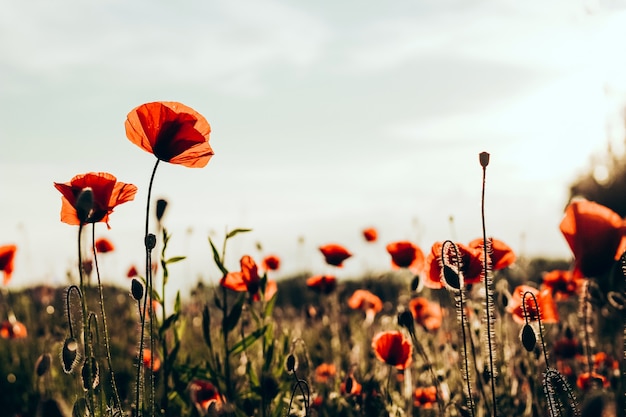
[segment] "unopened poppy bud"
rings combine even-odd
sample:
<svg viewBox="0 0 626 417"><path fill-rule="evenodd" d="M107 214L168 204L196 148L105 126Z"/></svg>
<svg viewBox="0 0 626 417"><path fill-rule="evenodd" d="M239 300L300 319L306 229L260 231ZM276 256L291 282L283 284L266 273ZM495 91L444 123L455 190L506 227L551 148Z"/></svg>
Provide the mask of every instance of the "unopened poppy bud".
<svg viewBox="0 0 626 417"><path fill-rule="evenodd" d="M523 346L528 352L532 352L536 345L537 340L535 332L533 328L530 324L526 323L523 327L521 331L520 338Z"/></svg>
<svg viewBox="0 0 626 417"><path fill-rule="evenodd" d="M82 370L81 372L84 390L87 391L89 390L89 377L91 377L91 386L94 390L99 384L99 366L97 360L93 357L91 357L90 360L86 360L83 364ZM90 365L91 369L88 369Z"/></svg>
<svg viewBox="0 0 626 417"><path fill-rule="evenodd" d="M444 280L447 286L455 290L460 290L461 286L461 279L459 274L453 269L447 265L443 265L443 274Z"/></svg>
<svg viewBox="0 0 626 417"><path fill-rule="evenodd" d="M345 381L345 392L347 393L351 393L354 385L354 381L352 376L351 375L347 377Z"/></svg>
<svg viewBox="0 0 626 417"><path fill-rule="evenodd" d="M62 364L63 369L65 373L71 373L75 368L79 360L78 355L78 341L74 338L67 338L64 343L61 354Z"/></svg>
<svg viewBox="0 0 626 417"><path fill-rule="evenodd" d="M133 278L131 282L131 294L134 299L139 301L143 298L144 290L142 283L137 279Z"/></svg>
<svg viewBox="0 0 626 417"><path fill-rule="evenodd" d="M286 359L286 368L289 373L295 372L295 371L297 367L297 360L295 356L296 355L291 354L290 353Z"/></svg>
<svg viewBox="0 0 626 417"><path fill-rule="evenodd" d="M156 236L153 234L151 233L147 235L145 239L145 245L148 250L151 250L155 248L156 246Z"/></svg>
<svg viewBox="0 0 626 417"><path fill-rule="evenodd" d="M411 283L411 291L417 291L420 286L421 282L421 279L419 275L415 275L412 280Z"/></svg>
<svg viewBox="0 0 626 417"><path fill-rule="evenodd" d="M398 314L398 324L403 327L407 328L408 330L412 331L414 327L414 319L412 313L408 310L404 310L404 311Z"/></svg>
<svg viewBox="0 0 626 417"><path fill-rule="evenodd" d="M164 214L167 207L168 203L165 199L158 199L156 203L156 215L157 221L159 221L160 222Z"/></svg>
<svg viewBox="0 0 626 417"><path fill-rule="evenodd" d="M47 373L50 367L51 361L51 356L49 353L45 353L41 355L40 355L36 362L35 368L37 376L41 377L42 376Z"/></svg>
<svg viewBox="0 0 626 417"><path fill-rule="evenodd" d="M490 158L490 154L486 152L481 152L479 155L479 157L480 165L484 168L488 166Z"/></svg>
<svg viewBox="0 0 626 417"><path fill-rule="evenodd" d="M76 205L75 203L76 213L78 218L81 223L86 223L89 219L93 209L94 203L94 199L93 190L89 187L85 187L87 188L82 189L76 199Z"/></svg>

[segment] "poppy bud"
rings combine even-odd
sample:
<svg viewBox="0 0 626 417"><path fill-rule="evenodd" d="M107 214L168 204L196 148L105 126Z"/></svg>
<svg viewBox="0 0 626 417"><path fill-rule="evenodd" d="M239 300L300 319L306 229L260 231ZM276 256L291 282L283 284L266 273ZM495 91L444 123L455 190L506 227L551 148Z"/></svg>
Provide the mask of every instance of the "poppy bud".
<svg viewBox="0 0 626 417"><path fill-rule="evenodd" d="M131 282L131 294L134 299L138 301L142 299L143 298L144 290L143 286L139 280L135 278L133 278Z"/></svg>
<svg viewBox="0 0 626 417"><path fill-rule="evenodd" d="M289 373L295 372L295 371L297 367L297 360L295 356L296 355L291 354L290 353L286 359L286 365L285 363L286 368Z"/></svg>
<svg viewBox="0 0 626 417"><path fill-rule="evenodd" d="M93 209L94 203L94 199L93 190L89 187L87 187L82 189L76 199L76 205L75 203L76 213L78 218L81 223L87 223L89 219Z"/></svg>
<svg viewBox="0 0 626 417"><path fill-rule="evenodd" d="M419 287L420 289L421 279L419 275L415 275L412 280L411 283L411 291L417 291Z"/></svg>
<svg viewBox="0 0 626 417"><path fill-rule="evenodd" d="M99 384L99 366L97 360L93 357L91 357L90 360L86 360L83 364L82 370L81 372L84 390L87 391L89 388L89 377L91 377L91 386L94 390ZM90 365L91 369L88 369Z"/></svg>
<svg viewBox="0 0 626 417"><path fill-rule="evenodd" d="M162 199L158 199L156 203L156 215L157 221L159 221L160 222L164 214L167 207L168 203L166 200Z"/></svg>
<svg viewBox="0 0 626 417"><path fill-rule="evenodd" d="M480 165L484 168L488 166L490 158L490 154L486 152L481 152L479 155L479 157Z"/></svg>
<svg viewBox="0 0 626 417"><path fill-rule="evenodd" d="M61 354L62 364L63 369L65 373L69 373L73 372L79 360L78 355L78 343L75 338L71 337L66 339L63 346Z"/></svg>
<svg viewBox="0 0 626 417"><path fill-rule="evenodd" d="M412 313L408 310L406 310L398 314L398 324L403 327L407 328L410 332L412 332L414 328L414 319Z"/></svg>
<svg viewBox="0 0 626 417"><path fill-rule="evenodd" d="M455 290L459 290L461 287L461 279L458 273L449 266L444 264L443 269L443 274L444 280L447 286Z"/></svg>
<svg viewBox="0 0 626 417"><path fill-rule="evenodd" d="M156 246L156 237L154 234L150 233L146 236L145 241L145 245L148 250L151 250L155 248Z"/></svg>
<svg viewBox="0 0 626 417"><path fill-rule="evenodd" d="M42 376L49 370L51 362L51 357L49 353L45 353L41 355L38 357L35 367L37 376L41 377Z"/></svg>
<svg viewBox="0 0 626 417"><path fill-rule="evenodd" d="M532 326L528 323L523 326L520 337L523 346L528 352L532 352L536 345L537 340L535 332Z"/></svg>

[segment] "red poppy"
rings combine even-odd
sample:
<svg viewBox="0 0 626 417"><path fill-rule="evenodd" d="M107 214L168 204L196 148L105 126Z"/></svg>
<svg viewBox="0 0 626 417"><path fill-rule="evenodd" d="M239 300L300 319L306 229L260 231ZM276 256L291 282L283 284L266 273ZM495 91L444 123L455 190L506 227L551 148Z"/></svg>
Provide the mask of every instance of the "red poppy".
<svg viewBox="0 0 626 417"><path fill-rule="evenodd" d="M279 269L280 265L280 259L278 256L274 255L268 255L263 259L262 263L264 270L269 271L274 271Z"/></svg>
<svg viewBox="0 0 626 417"><path fill-rule="evenodd" d="M134 265L132 265L127 272L127 277L129 278L133 278L139 276L139 275L138 271Z"/></svg>
<svg viewBox="0 0 626 417"><path fill-rule="evenodd" d="M3 271L4 275L3 283L6 285L8 284L11 278L13 272L14 266L14 262L15 254L17 250L17 246L13 244L0 246L0 271Z"/></svg>
<svg viewBox="0 0 626 417"><path fill-rule="evenodd" d="M578 200L570 203L565 211L565 215L560 225L560 229L572 251L575 259L575 265L585 277L596 277L605 273L614 265L614 261L619 258L626 248L626 239L624 221L619 215L608 208L597 203L586 200Z"/></svg>
<svg viewBox="0 0 626 417"><path fill-rule="evenodd" d="M557 301L564 300L577 293L585 279L580 275L579 271L563 270L554 270L543 274L542 288L549 288L553 295Z"/></svg>
<svg viewBox="0 0 626 417"><path fill-rule="evenodd" d="M325 294L329 294L333 292L336 288L337 284L335 276L329 275L317 275L307 279L306 284L309 288L317 292Z"/></svg>
<svg viewBox="0 0 626 417"><path fill-rule="evenodd" d="M241 292L247 291L251 295L255 295L258 293L260 286L260 278L257 266L253 258L249 255L245 255L240 259L241 272L233 272L229 273L222 278L220 282L221 286L228 288L234 291Z"/></svg>
<svg viewBox="0 0 626 417"><path fill-rule="evenodd" d="M126 134L129 140L146 151L154 154L159 160L194 168L200 168L206 166L214 153L209 143L209 137L211 130L209 123L201 114L189 107L177 102L152 102L138 106L129 113L125 124Z"/></svg>
<svg viewBox="0 0 626 417"><path fill-rule="evenodd" d="M513 264L516 258L515 254L511 248L502 241L494 238L487 238L488 242L490 243L489 250L489 259L491 264L490 266L492 270L500 270ZM469 248L480 250L482 255L484 249L483 238L477 238L469 243Z"/></svg>
<svg viewBox="0 0 626 417"><path fill-rule="evenodd" d="M207 413L209 408L213 403L217 404L221 404L221 399L217 388L209 382L204 380L194 380L189 383L189 389L191 401L199 410L203 414Z"/></svg>
<svg viewBox="0 0 626 417"><path fill-rule="evenodd" d="M406 369L412 363L412 344L405 338L404 334L399 331L384 331L386 332L381 332L374 336L372 343L372 347L377 358L384 363L388 364L395 367L400 370Z"/></svg>
<svg viewBox="0 0 626 417"><path fill-rule="evenodd" d="M348 306L353 309L358 310L364 310L369 320L373 320L375 315L382 310L383 304L380 298L371 292L366 290L358 289L352 295L348 300Z"/></svg>
<svg viewBox="0 0 626 417"><path fill-rule="evenodd" d="M340 245L336 244L328 244L320 247L319 248L325 258L326 263L333 266L342 267L343 262L347 259L353 255L347 250L347 249Z"/></svg>
<svg viewBox="0 0 626 417"><path fill-rule="evenodd" d="M13 319L3 321L0 325L0 336L4 339L17 339L26 338L28 334L27 330L24 324L18 321L14 318Z"/></svg>
<svg viewBox="0 0 626 417"><path fill-rule="evenodd" d="M104 222L109 226L108 222L109 216L113 211L116 206L127 202L133 200L137 191L137 187L131 184L122 183L117 181L116 177L108 173L101 172L96 174L94 172L75 176L68 183L54 183L55 188L61 192L63 196L62 198L61 221L71 225L80 225L80 221L77 215L76 207L77 199L82 192L88 189L92 191L93 195L93 204L86 216L85 223L89 223Z"/></svg>
<svg viewBox="0 0 626 417"><path fill-rule="evenodd" d="M482 278L483 267L482 250L455 243L461 263L460 271L463 275L464 284L472 284L479 283ZM443 262L441 258L443 242L435 242L431 248L431 250L426 260L426 271L424 285L429 288L435 289L444 288L441 279L443 272L442 264ZM457 266L457 251L454 250L454 246L450 244L446 244L446 252L444 255L449 266Z"/></svg>
<svg viewBox="0 0 626 417"><path fill-rule="evenodd" d="M152 352L150 349L144 349L143 352L143 356L142 360L143 362L143 366L148 369L152 368L152 372L158 372L160 368L161 364L161 363L160 359L156 356L153 357Z"/></svg>
<svg viewBox="0 0 626 417"><path fill-rule="evenodd" d="M610 384L606 377L602 375L595 372L586 372L579 375L577 379L576 384L578 388L584 391L588 390L595 385L599 387L608 388Z"/></svg>
<svg viewBox="0 0 626 417"><path fill-rule="evenodd" d="M429 387L420 387L416 388L413 394L413 403L415 407L428 408L432 408L436 405L437 399L437 389L434 385Z"/></svg>
<svg viewBox="0 0 626 417"><path fill-rule="evenodd" d="M97 252L102 253L106 253L114 251L115 248L111 241L105 238L100 238L96 240L95 244L95 248Z"/></svg>
<svg viewBox="0 0 626 417"><path fill-rule="evenodd" d="M553 349L554 356L558 359L571 359L582 353L582 349L581 345L578 340L574 338L572 334L568 335L567 334L554 342Z"/></svg>
<svg viewBox="0 0 626 417"><path fill-rule="evenodd" d="M539 309L538 311L532 296L527 295L525 298L526 312L530 321L537 321L539 312L541 314L541 321L544 323L557 323L559 319L558 312L550 290L546 289L540 291L535 288L526 285L522 285L515 288L510 301L507 307L507 311L511 313L514 320L521 324L525 324L524 311L522 303L523 295L527 292L532 293L536 298Z"/></svg>
<svg viewBox="0 0 626 417"><path fill-rule="evenodd" d="M391 256L392 265L396 268L407 268L415 271L420 272L424 269L425 259L423 252L418 246L408 241L398 241L387 244L386 249Z"/></svg>
<svg viewBox="0 0 626 417"><path fill-rule="evenodd" d="M410 300L409 303L409 309L415 321L429 331L436 331L441 327L443 318L443 311L438 303L429 301L426 297L418 297Z"/></svg>
<svg viewBox="0 0 626 417"><path fill-rule="evenodd" d="M376 229L372 227L367 228L362 231L364 239L368 242L375 242L378 238L378 233Z"/></svg>
<svg viewBox="0 0 626 417"><path fill-rule="evenodd" d="M336 375L336 368L334 364L330 363L323 363L316 367L315 372L315 378L316 382L321 383L326 383L332 378Z"/></svg>
<svg viewBox="0 0 626 417"><path fill-rule="evenodd" d="M362 393L362 385L355 379L353 375L348 375L346 379L340 384L340 392L344 395L348 395L357 396Z"/></svg>

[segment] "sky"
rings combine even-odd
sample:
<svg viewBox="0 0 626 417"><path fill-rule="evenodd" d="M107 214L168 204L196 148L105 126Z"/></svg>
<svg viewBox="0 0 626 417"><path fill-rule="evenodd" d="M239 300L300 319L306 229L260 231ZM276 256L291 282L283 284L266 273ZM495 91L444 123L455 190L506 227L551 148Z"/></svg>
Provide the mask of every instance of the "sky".
<svg viewBox="0 0 626 417"><path fill-rule="evenodd" d="M504 241L522 256L571 257L558 227L568 196L568 185L589 169L591 160L601 158L609 143L619 153L624 147L623 114L626 89L626 1L517 0L323 1L154 1L0 0L0 208L0 243L19 245L11 289L42 282L64 285L77 260L77 227L59 222L61 199L52 182L68 182L74 175L102 170L139 187L135 201L117 207L110 220L111 230L98 223L95 235L111 239L117 251L99 257L104 281L127 286L126 269L143 263L143 227L149 177L155 159L126 139L123 125L128 112L142 103L161 100L182 102L203 114L213 127L210 142L216 154L203 170L160 164L152 196L170 201L164 222L172 236L167 256L185 255L188 259L172 267L172 285L184 288L199 280L215 284L220 278L212 263L209 236L221 247L225 232L237 228L253 229L230 240L226 252L227 266L236 271L241 255L278 254L283 262L277 278L304 271L351 278L367 271L387 271L390 266L385 244L398 240L411 240L428 252L433 242L450 239L465 243L481 235L480 201L482 174L477 155L484 150L492 154L486 181L486 233ZM327 243L340 243L354 253L342 269L327 267L317 247ZM379 242L365 244L360 230L371 225L379 230Z"/></svg>

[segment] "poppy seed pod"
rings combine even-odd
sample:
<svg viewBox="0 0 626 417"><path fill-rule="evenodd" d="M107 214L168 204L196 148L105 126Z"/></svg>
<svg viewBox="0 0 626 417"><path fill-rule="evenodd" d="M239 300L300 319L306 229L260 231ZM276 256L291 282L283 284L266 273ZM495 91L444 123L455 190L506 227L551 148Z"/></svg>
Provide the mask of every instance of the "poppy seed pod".
<svg viewBox="0 0 626 417"><path fill-rule="evenodd" d="M131 282L131 294L134 299L138 301L142 299L143 298L144 290L143 286L139 280L135 278L133 278Z"/></svg>
<svg viewBox="0 0 626 417"><path fill-rule="evenodd" d="M156 246L156 237L154 234L150 233L146 236L145 241L145 245L148 250L151 250L155 248Z"/></svg>
<svg viewBox="0 0 626 417"><path fill-rule="evenodd" d="M488 166L490 159L490 154L486 152L481 152L479 155L479 157L480 165L484 168Z"/></svg>
<svg viewBox="0 0 626 417"><path fill-rule="evenodd" d="M81 223L87 223L91 215L93 209L94 203L94 197L92 187L88 187L81 190L76 200L76 214L78 218Z"/></svg>

